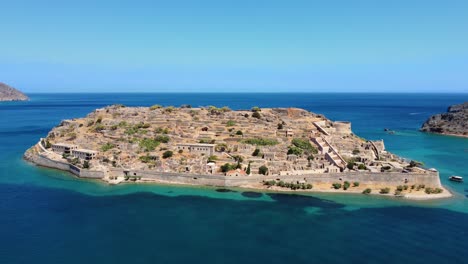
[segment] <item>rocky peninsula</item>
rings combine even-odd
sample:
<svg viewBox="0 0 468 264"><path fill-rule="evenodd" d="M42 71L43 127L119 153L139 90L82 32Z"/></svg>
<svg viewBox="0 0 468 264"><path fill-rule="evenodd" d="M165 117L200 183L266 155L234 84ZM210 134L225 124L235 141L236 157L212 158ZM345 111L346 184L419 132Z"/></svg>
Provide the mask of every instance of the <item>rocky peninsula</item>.
<svg viewBox="0 0 468 264"><path fill-rule="evenodd" d="M218 108L213 106L193 108L189 105L164 107L157 105L150 107L126 107L122 105L114 105L93 111L84 118L64 120L24 154L25 159L37 165L68 171L80 177L100 179L111 184L126 182L155 182L159 183L266 189L276 191L299 191L340 192L387 195L417 199L441 198L452 196L442 187L437 170L422 168L418 162L405 160L385 150L384 142L365 140L355 135L351 129L351 123L342 121L332 121L321 115L296 108L254 108L247 110L232 110L227 107Z"/></svg>
<svg viewBox="0 0 468 264"><path fill-rule="evenodd" d="M463 102L465 103L450 106L447 111L447 113L437 114L430 117L421 127L421 131L440 134L447 135L452 135L457 136L468 137L468 102Z"/></svg>
<svg viewBox="0 0 468 264"><path fill-rule="evenodd" d="M0 82L0 101L25 101L30 99L26 96L26 95L14 88L4 83Z"/></svg>

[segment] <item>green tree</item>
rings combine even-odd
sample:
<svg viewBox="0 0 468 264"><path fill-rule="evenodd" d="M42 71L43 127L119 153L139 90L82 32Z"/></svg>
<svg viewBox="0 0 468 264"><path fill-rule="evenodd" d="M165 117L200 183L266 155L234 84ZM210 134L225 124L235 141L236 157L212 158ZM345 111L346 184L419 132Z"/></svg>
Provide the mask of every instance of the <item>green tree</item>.
<svg viewBox="0 0 468 264"><path fill-rule="evenodd" d="M247 175L250 175L251 171L251 161L250 163L249 161L248 166L246 171Z"/></svg>
<svg viewBox="0 0 468 264"><path fill-rule="evenodd" d="M173 152L168 150L169 151L166 151L164 152L162 157L165 159L169 158L173 156Z"/></svg>
<svg viewBox="0 0 468 264"><path fill-rule="evenodd" d="M83 168L86 169L90 168L90 166L89 161L85 160L83 163Z"/></svg>
<svg viewBox="0 0 468 264"><path fill-rule="evenodd" d="M350 187L350 183L347 181L345 181L343 185L343 189L346 190Z"/></svg>
<svg viewBox="0 0 468 264"><path fill-rule="evenodd" d="M229 171L232 170L236 169L236 166L238 165L234 164L226 163L220 167L222 172L224 172L224 173Z"/></svg>
<svg viewBox="0 0 468 264"><path fill-rule="evenodd" d="M299 156L303 154L303 150L302 149L295 146L289 146L287 154L289 155L292 154Z"/></svg>
<svg viewBox="0 0 468 264"><path fill-rule="evenodd" d="M259 167L259 174L266 175L268 172L268 167L265 166L265 165L261 165L263 166Z"/></svg>
<svg viewBox="0 0 468 264"><path fill-rule="evenodd" d="M340 189L342 185L341 183L333 183L332 185L334 189Z"/></svg>
<svg viewBox="0 0 468 264"><path fill-rule="evenodd" d="M365 194L370 194L372 190L370 188L366 188L362 193Z"/></svg>
<svg viewBox="0 0 468 264"><path fill-rule="evenodd" d="M252 154L252 156L258 156L260 152L260 149L257 148L257 150L256 148Z"/></svg>
<svg viewBox="0 0 468 264"><path fill-rule="evenodd" d="M363 164L359 164L358 169L361 170L365 170L368 168Z"/></svg>
<svg viewBox="0 0 468 264"><path fill-rule="evenodd" d="M258 112L254 112L252 115L252 117L259 119L261 118L261 114Z"/></svg>

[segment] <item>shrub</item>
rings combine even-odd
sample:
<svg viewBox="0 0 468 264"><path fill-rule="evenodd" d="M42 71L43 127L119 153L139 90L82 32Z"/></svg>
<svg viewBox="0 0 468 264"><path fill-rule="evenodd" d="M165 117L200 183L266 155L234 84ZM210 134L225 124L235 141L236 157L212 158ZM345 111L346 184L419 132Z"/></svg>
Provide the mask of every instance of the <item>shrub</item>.
<svg viewBox="0 0 468 264"><path fill-rule="evenodd" d="M283 125L284 124L280 123L277 125L277 129L283 129Z"/></svg>
<svg viewBox="0 0 468 264"><path fill-rule="evenodd" d="M251 111L254 112L260 112L261 110L259 107L255 106L251 108Z"/></svg>
<svg viewBox="0 0 468 264"><path fill-rule="evenodd" d="M313 146L312 145L308 139L295 138L290 142L295 146L303 150L310 154L317 154L318 152L318 150Z"/></svg>
<svg viewBox="0 0 468 264"><path fill-rule="evenodd" d="M408 185L404 185L403 188L404 190L408 190Z"/></svg>
<svg viewBox="0 0 468 264"><path fill-rule="evenodd" d="M308 189L312 189L313 187L313 185L311 184L307 184L306 187Z"/></svg>
<svg viewBox="0 0 468 264"><path fill-rule="evenodd" d="M242 136L243 134L244 133L240 130L239 129L236 133L236 135L238 135Z"/></svg>
<svg viewBox="0 0 468 264"><path fill-rule="evenodd" d="M144 151L151 151L155 150L158 145L159 147L160 142L156 140L147 138L143 138L145 139L140 140L139 145L143 150Z"/></svg>
<svg viewBox="0 0 468 264"><path fill-rule="evenodd" d="M284 187L284 182L283 181L279 181L277 184L277 186L282 187Z"/></svg>
<svg viewBox="0 0 468 264"><path fill-rule="evenodd" d="M400 186L397 186L396 190L401 191L399 192L403 191L404 187L402 185L398 185Z"/></svg>
<svg viewBox="0 0 468 264"><path fill-rule="evenodd" d="M354 163L355 162L351 161L347 163L347 167L350 171L351 170L354 168Z"/></svg>
<svg viewBox="0 0 468 264"><path fill-rule="evenodd" d="M387 187L385 188L380 189L380 193L383 194L388 194L390 192L390 188Z"/></svg>
<svg viewBox="0 0 468 264"><path fill-rule="evenodd" d="M353 153L355 155L360 153L360 150L359 149L355 149L352 151L352 155Z"/></svg>
<svg viewBox="0 0 468 264"><path fill-rule="evenodd" d="M295 146L290 146L288 149L287 155L288 153L288 155L293 154L299 156L303 154L303 150L302 149Z"/></svg>
<svg viewBox="0 0 468 264"><path fill-rule="evenodd" d="M384 166L382 167L381 168L381 172L384 172L391 169L391 167L389 166Z"/></svg>
<svg viewBox="0 0 468 264"><path fill-rule="evenodd" d="M155 105L154 105L149 108L150 110L154 110L162 108L162 106L157 104Z"/></svg>
<svg viewBox="0 0 468 264"><path fill-rule="evenodd" d="M163 143L168 143L170 140L169 136L165 135L159 135L155 137L155 141L157 141Z"/></svg>
<svg viewBox="0 0 468 264"><path fill-rule="evenodd" d="M353 182L353 187L357 187L361 184L359 182Z"/></svg>
<svg viewBox="0 0 468 264"><path fill-rule="evenodd" d="M264 184L268 186L272 186L276 185L276 181L275 180L271 180L269 181L265 181Z"/></svg>
<svg viewBox="0 0 468 264"><path fill-rule="evenodd" d="M90 168L90 166L89 161L85 160L83 163L83 168L86 169Z"/></svg>
<svg viewBox="0 0 468 264"><path fill-rule="evenodd" d="M365 170L368 168L363 164L359 164L358 169L361 170Z"/></svg>
<svg viewBox="0 0 468 264"><path fill-rule="evenodd" d="M372 190L370 188L366 188L362 193L365 194L370 194Z"/></svg>
<svg viewBox="0 0 468 264"><path fill-rule="evenodd" d="M221 144L217 144L215 147L215 151L219 152L223 152L228 150L227 144L223 143L219 143Z"/></svg>
<svg viewBox="0 0 468 264"><path fill-rule="evenodd" d="M342 185L341 183L333 183L332 185L334 189L340 189Z"/></svg>
<svg viewBox="0 0 468 264"><path fill-rule="evenodd" d="M105 152L115 147L115 145L111 143L106 143L105 145L101 146L101 151Z"/></svg>
<svg viewBox="0 0 468 264"><path fill-rule="evenodd" d="M347 181L345 181L343 185L343 189L346 190L350 187L350 183Z"/></svg>
<svg viewBox="0 0 468 264"><path fill-rule="evenodd" d="M261 118L261 114L258 112L254 112L252 115L252 117L259 119Z"/></svg>
<svg viewBox="0 0 468 264"><path fill-rule="evenodd" d="M163 110L167 113L171 113L175 111L177 109L173 106L169 106L167 107Z"/></svg>
<svg viewBox="0 0 468 264"><path fill-rule="evenodd" d="M96 132L100 132L104 130L105 130L105 126L101 124L97 124L93 127L92 131Z"/></svg>
<svg viewBox="0 0 468 264"><path fill-rule="evenodd" d="M271 146L276 145L279 143L276 139L260 138L249 138L251 139L247 139L240 141L243 143L252 145L267 146Z"/></svg>
<svg viewBox="0 0 468 264"><path fill-rule="evenodd" d="M218 160L218 157L216 155L212 155L208 157L208 162L214 162Z"/></svg>
<svg viewBox="0 0 468 264"><path fill-rule="evenodd" d="M402 191L397 189L397 191L396 189L394 195L397 196L401 195L401 193Z"/></svg>
<svg viewBox="0 0 468 264"><path fill-rule="evenodd" d="M224 172L224 173L229 171L232 170L236 169L237 165L238 164L234 164L226 163L220 167L222 172Z"/></svg>
<svg viewBox="0 0 468 264"><path fill-rule="evenodd" d="M265 165L261 165L263 166L259 167L259 174L266 175L268 173L268 169Z"/></svg>
<svg viewBox="0 0 468 264"><path fill-rule="evenodd" d="M49 140L46 140L45 144L45 148L47 149L51 148L52 145Z"/></svg>
<svg viewBox="0 0 468 264"><path fill-rule="evenodd" d="M164 159L169 158L173 156L173 152L171 151L166 151L162 154L164 155L162 156Z"/></svg>
<svg viewBox="0 0 468 264"><path fill-rule="evenodd" d="M233 120L228 120L226 124L227 127L231 126L235 126L236 124L237 123Z"/></svg>
<svg viewBox="0 0 468 264"><path fill-rule="evenodd" d="M157 156L153 156L146 154L148 155L142 156L140 156L139 159L141 161L144 163L149 163L158 159L158 157Z"/></svg>
<svg viewBox="0 0 468 264"><path fill-rule="evenodd" d="M412 160L411 159L409 166L410 167L419 167L424 165L423 163L418 161Z"/></svg>

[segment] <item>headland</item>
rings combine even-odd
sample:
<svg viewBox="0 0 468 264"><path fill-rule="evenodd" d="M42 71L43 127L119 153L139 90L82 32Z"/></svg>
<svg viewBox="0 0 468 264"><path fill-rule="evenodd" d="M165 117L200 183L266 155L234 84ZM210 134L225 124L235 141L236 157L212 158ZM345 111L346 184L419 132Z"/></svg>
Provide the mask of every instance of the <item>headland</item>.
<svg viewBox="0 0 468 264"><path fill-rule="evenodd" d="M25 101L30 99L26 96L26 95L14 88L4 83L0 82L0 101Z"/></svg>
<svg viewBox="0 0 468 264"><path fill-rule="evenodd" d="M218 108L213 106L196 108L186 105L179 107L164 107L157 105L150 107L126 107L122 105L115 105L95 110L83 118L63 121L24 154L25 159L35 164L71 172L79 177L100 179L111 184L126 182L148 182L229 187L240 187L278 191L302 191L358 193L387 195L417 199L430 199L450 197L450 193L441 185L438 173L435 169L423 169L418 162L405 160L385 150L384 142L365 140L355 135L351 129L351 123L343 121L332 121L321 115L296 108L253 108L249 110L232 110L227 107Z"/></svg>
<svg viewBox="0 0 468 264"><path fill-rule="evenodd" d="M464 137L468 137L468 102L463 102L465 103L449 106L446 113L438 114L432 116L421 126L421 131L445 135L457 136Z"/></svg>

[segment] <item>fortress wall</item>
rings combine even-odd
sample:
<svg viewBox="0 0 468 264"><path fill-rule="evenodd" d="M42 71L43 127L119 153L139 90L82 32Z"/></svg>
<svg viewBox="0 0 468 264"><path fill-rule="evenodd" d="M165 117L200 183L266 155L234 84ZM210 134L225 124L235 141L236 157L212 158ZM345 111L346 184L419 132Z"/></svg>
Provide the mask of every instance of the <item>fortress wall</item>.
<svg viewBox="0 0 468 264"><path fill-rule="evenodd" d="M162 172L140 171L129 171L129 176L134 176L161 181L177 183L184 184L205 185L212 186L225 186L225 176L221 175L215 176L217 175L199 175L179 173L166 173Z"/></svg>
<svg viewBox="0 0 468 264"><path fill-rule="evenodd" d="M24 156L26 159L40 166L57 169L69 172L79 177L84 178L91 178L100 179L104 177L104 172L100 171L84 170L77 167L64 162L52 160L46 157L39 154L29 154Z"/></svg>
<svg viewBox="0 0 468 264"><path fill-rule="evenodd" d="M104 178L105 174L104 172L100 171L85 170L81 170L80 173L79 177L84 178L89 178L100 179Z"/></svg>
<svg viewBox="0 0 468 264"><path fill-rule="evenodd" d="M424 184L430 187L440 187L441 185L439 176L437 172L417 173L401 173L391 172L383 173L361 172L335 173L322 173L302 175L291 175L251 176L241 176L207 175L198 175L182 173L168 173L151 171L131 170L127 172L129 176L134 176L161 181L174 183L194 185L223 186L232 187L258 183L264 180L281 180L287 182L305 181L309 183L327 183L342 182L347 181L352 182L357 181L363 184L373 184L393 186L402 185ZM68 171L80 177L93 178L97 179L104 177L104 172L100 171L82 170L77 171L78 168L63 162L52 160L39 154L27 155L25 157L32 162L41 166ZM114 176L124 176L124 170L112 169L110 173ZM407 178L407 183L404 182Z"/></svg>

